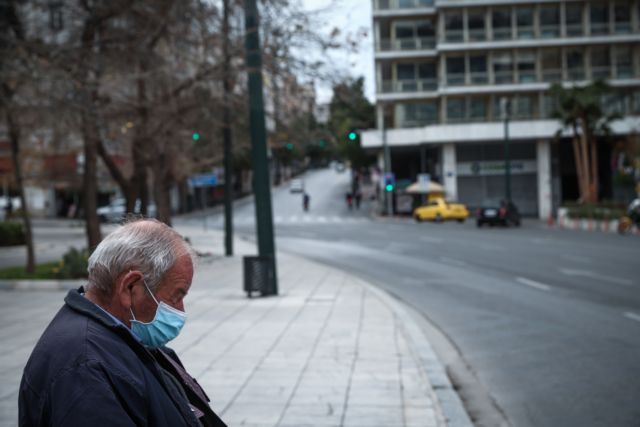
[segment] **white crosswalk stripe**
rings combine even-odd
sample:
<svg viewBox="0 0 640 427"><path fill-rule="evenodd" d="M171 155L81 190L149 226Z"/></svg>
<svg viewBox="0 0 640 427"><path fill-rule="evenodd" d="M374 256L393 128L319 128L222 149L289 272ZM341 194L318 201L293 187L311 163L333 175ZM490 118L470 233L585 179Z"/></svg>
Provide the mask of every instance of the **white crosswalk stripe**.
<svg viewBox="0 0 640 427"><path fill-rule="evenodd" d="M313 215L296 215L286 216L276 215L274 218L274 223L280 225L295 225L318 224L330 225L331 224L362 224L371 221L368 217L343 217L335 216ZM239 225L251 225L255 223L255 218L251 216L234 217L234 224ZM222 217L217 217L208 220L209 224L216 225L223 225L224 221Z"/></svg>

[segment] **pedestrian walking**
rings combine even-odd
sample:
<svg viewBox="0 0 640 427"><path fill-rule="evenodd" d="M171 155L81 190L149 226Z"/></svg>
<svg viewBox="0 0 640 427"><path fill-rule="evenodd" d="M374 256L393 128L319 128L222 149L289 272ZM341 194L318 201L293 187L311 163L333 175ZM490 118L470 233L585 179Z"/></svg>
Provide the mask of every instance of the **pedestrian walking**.
<svg viewBox="0 0 640 427"><path fill-rule="evenodd" d="M353 197L351 192L347 192L346 195L346 202L349 210L352 210L353 202Z"/></svg>
<svg viewBox="0 0 640 427"><path fill-rule="evenodd" d="M190 288L193 275L194 253L181 236L163 223L149 219L130 222L108 235L97 247L89 259L87 286L69 292L62 307L41 336L24 369L19 392L19 426L226 426L208 405L209 399L201 387L186 371L175 352L164 346L180 333L186 318L183 301Z"/></svg>
<svg viewBox="0 0 640 427"><path fill-rule="evenodd" d="M310 198L309 194L305 192L303 196L303 208L305 212L309 210Z"/></svg>
<svg viewBox="0 0 640 427"><path fill-rule="evenodd" d="M362 194L360 190L357 190L355 194L355 203L356 209L358 209L359 210L361 202L362 196Z"/></svg>

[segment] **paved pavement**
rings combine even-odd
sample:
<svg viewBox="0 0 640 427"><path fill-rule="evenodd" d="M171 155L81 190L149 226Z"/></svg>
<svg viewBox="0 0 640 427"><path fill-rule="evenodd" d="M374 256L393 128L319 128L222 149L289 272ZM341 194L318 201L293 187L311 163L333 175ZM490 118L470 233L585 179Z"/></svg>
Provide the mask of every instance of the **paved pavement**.
<svg viewBox="0 0 640 427"><path fill-rule="evenodd" d="M183 332L171 345L179 354L187 367L211 397L214 410L231 426L420 426L471 425L441 366L421 331L406 310L388 295L351 275L295 256L280 254L278 258L280 296L248 299L242 290L242 254L255 254L254 244L236 241L236 257L226 258L219 255L223 247L221 232L192 228L181 230L200 252L211 254L201 258L187 302L188 320ZM17 392L23 366L41 332L60 306L65 292L60 290L32 290L0 290L0 340L4 343L0 352L0 426L14 426L17 418Z"/></svg>

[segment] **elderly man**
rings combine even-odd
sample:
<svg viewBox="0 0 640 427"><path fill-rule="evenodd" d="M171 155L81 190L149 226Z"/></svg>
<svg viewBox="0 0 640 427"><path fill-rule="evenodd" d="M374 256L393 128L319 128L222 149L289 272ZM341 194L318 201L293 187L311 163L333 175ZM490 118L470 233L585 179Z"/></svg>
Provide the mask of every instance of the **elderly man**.
<svg viewBox="0 0 640 427"><path fill-rule="evenodd" d="M106 237L98 246L89 259L87 288L69 292L62 307L40 338L24 370L19 397L19 426L225 426L209 406L207 395L186 371L175 353L163 346L178 335L186 319L183 300L190 288L193 275L193 252L179 234L164 224L154 220L138 220L124 225Z"/></svg>

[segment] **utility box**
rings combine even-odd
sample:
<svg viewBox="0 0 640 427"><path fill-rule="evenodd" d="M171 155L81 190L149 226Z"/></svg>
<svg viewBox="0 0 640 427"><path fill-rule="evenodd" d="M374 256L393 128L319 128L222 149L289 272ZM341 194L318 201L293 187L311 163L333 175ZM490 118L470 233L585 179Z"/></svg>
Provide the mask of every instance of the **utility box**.
<svg viewBox="0 0 640 427"><path fill-rule="evenodd" d="M273 261L273 257L269 256L246 256L243 258L244 266L244 290L250 299L253 292L260 292L261 296L275 295L275 282Z"/></svg>

